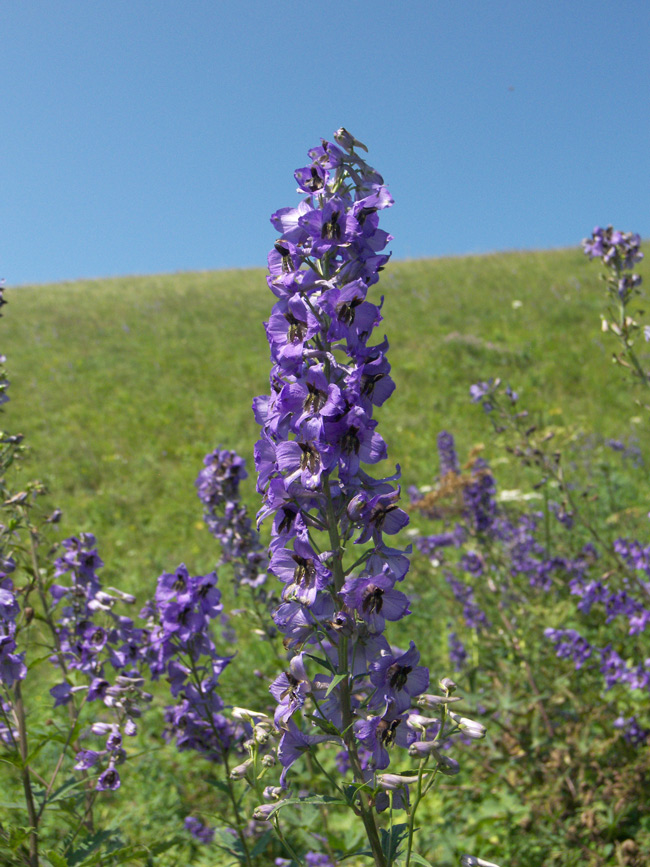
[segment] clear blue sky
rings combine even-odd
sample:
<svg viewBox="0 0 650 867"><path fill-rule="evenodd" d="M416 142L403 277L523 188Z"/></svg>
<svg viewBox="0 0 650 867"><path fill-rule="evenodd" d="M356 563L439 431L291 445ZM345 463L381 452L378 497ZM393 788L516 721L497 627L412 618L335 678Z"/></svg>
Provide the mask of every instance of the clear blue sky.
<svg viewBox="0 0 650 867"><path fill-rule="evenodd" d="M0 219L0 275L11 285L92 277L264 265L275 235L267 217L279 207L298 203L292 170L307 163L306 150L343 125L369 146L369 161L384 175L396 202L382 224L396 237L391 246L395 259L576 245L599 222L650 235L650 2L643 0L334 0L327 2L265 0L0 0L0 81L2 209Z"/></svg>

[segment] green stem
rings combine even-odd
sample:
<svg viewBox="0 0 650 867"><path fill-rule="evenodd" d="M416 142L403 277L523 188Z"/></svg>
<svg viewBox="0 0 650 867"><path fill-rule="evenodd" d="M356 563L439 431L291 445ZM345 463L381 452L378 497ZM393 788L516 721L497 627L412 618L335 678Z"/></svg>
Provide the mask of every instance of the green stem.
<svg viewBox="0 0 650 867"><path fill-rule="evenodd" d="M14 688L14 709L18 732L19 749L21 758L21 774L30 829L29 836L29 867L38 867L39 863L38 846L38 817L34 800L30 777L30 770L27 763L28 755L28 744L25 712L20 685L20 681L17 681Z"/></svg>
<svg viewBox="0 0 650 867"><path fill-rule="evenodd" d="M348 678L344 678L337 687L340 696L343 728L343 738L348 754L356 783L363 785L365 781L358 754L353 728L353 716L351 706L350 683ZM342 563L342 549L338 526L330 491L328 474L323 474L323 486L326 496L326 511L331 549L334 553L333 566L334 585L337 592L341 590L345 582L345 575ZM364 825L376 867L388 867L387 861L382 850L372 804L364 801L364 796L360 793L358 803L359 813ZM338 645L338 673L346 673L348 666L348 637L340 634Z"/></svg>
<svg viewBox="0 0 650 867"><path fill-rule="evenodd" d="M417 787L412 806L409 814L408 823L408 829L407 850L406 854L405 867L410 867L413 842L415 817L417 810L423 794L422 790L423 774L423 770L426 764L426 759L422 759L419 766Z"/></svg>
<svg viewBox="0 0 650 867"><path fill-rule="evenodd" d="M233 807L235 822L235 828L243 850L247 867L253 867L253 864L247 840L243 831L243 822L237 798L234 789L233 782L230 776L230 768L227 750L215 725L211 714L208 714L210 726L215 737L220 746L223 757L224 766L226 773L226 782L230 799ZM192 676L199 694L203 697L205 693L203 689L201 679L195 665L194 658L190 652L189 656L190 668Z"/></svg>

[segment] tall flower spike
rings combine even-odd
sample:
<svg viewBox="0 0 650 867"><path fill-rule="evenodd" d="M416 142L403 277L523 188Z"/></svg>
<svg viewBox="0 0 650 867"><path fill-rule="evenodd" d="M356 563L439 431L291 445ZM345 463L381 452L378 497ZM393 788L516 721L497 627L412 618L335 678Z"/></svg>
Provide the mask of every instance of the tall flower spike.
<svg viewBox="0 0 650 867"><path fill-rule="evenodd" d="M372 413L393 393L387 339L373 340L373 331L382 320L381 304L372 300L370 290L389 257L383 250L392 237L379 227L379 214L393 202L381 176L356 153L366 148L343 128L329 141L309 151L312 163L294 173L301 193L308 194L296 208L281 208L270 220L280 236L269 255L268 285L277 299L265 327L271 351L270 395L255 399L254 410L262 432L255 450L259 490L265 498L258 519L273 515L269 570L283 583L282 600L273 617L288 646L297 650L316 642L329 658L326 671L312 671L314 654L298 653L270 688L278 704L274 721L284 732L280 747L283 786L292 763L321 740L334 740L342 748L357 783L373 782L375 771L388 767L392 744L406 748L416 735L400 723L413 698L429 687L428 669L418 665L419 654L413 642L407 651L392 649L383 634L387 621L397 621L410 613L407 595L395 588L409 570L404 551L386 546L383 536L397 534L409 521L399 504L398 472L389 478L374 478L366 471L386 458L387 450ZM299 716L305 704L324 735L310 735L301 729Z"/></svg>

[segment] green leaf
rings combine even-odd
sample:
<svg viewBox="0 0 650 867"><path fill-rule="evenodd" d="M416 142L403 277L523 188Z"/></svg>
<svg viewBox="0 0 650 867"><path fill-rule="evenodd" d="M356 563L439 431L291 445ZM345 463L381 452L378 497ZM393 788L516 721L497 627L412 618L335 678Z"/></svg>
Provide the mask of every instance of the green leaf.
<svg viewBox="0 0 650 867"><path fill-rule="evenodd" d="M259 839L254 847L251 852L251 857L256 857L264 852L272 836L272 831L268 830Z"/></svg>
<svg viewBox="0 0 650 867"><path fill-rule="evenodd" d="M98 852L94 854L87 860L83 863L83 867L90 867L100 863L110 857L111 863L124 864L132 864L134 857L142 859L160 854L175 846L183 845L185 841L178 837L174 837L162 842L149 846L141 843L137 844L133 844L115 849L109 849L106 853Z"/></svg>
<svg viewBox="0 0 650 867"><path fill-rule="evenodd" d="M244 850L240 840L224 829L215 829L214 842L216 846L230 854L238 862L244 863L246 859Z"/></svg>
<svg viewBox="0 0 650 867"><path fill-rule="evenodd" d="M228 795L230 794L230 790L227 784L221 780L212 779L207 779L205 782L209 785Z"/></svg>
<svg viewBox="0 0 650 867"><path fill-rule="evenodd" d="M329 696L331 692L340 682L349 677L349 672L344 672L333 677L325 693L325 697Z"/></svg>
<svg viewBox="0 0 650 867"><path fill-rule="evenodd" d="M45 856L51 863L52 867L69 867L69 863L67 859L62 855L55 851L51 850L46 852L45 851Z"/></svg>
<svg viewBox="0 0 650 867"><path fill-rule="evenodd" d="M413 863L424 865L424 867L433 867L430 862L418 854L412 852L410 858Z"/></svg>
<svg viewBox="0 0 650 867"><path fill-rule="evenodd" d="M30 752L27 758L26 763L28 765L30 765L43 748L44 746L48 745L50 741L49 736L40 741Z"/></svg>
<svg viewBox="0 0 650 867"><path fill-rule="evenodd" d="M49 661L52 657L52 652L46 655L40 656L30 661L26 668L30 671L34 668L41 663L45 661Z"/></svg>
<svg viewBox="0 0 650 867"><path fill-rule="evenodd" d="M70 853L69 860L70 867L81 867L81 865L89 865L97 862L103 856L96 851L106 843L111 840L116 841L116 835L114 831L108 830L102 830L84 839L78 847Z"/></svg>
<svg viewBox="0 0 650 867"><path fill-rule="evenodd" d="M85 780L72 777L66 780L62 785L47 797L46 802L48 806L62 799L69 797L73 792L73 790L85 786Z"/></svg>
<svg viewBox="0 0 650 867"><path fill-rule="evenodd" d="M273 810L269 813L269 817L275 814L285 807L293 805L321 805L326 804L347 806L346 802L342 799L324 795L313 795L305 797L289 798L279 802Z"/></svg>
<svg viewBox="0 0 650 867"><path fill-rule="evenodd" d="M307 653L304 654L304 655L315 661L327 670L333 674L337 674L336 669L331 661L325 658L320 657Z"/></svg>
<svg viewBox="0 0 650 867"><path fill-rule="evenodd" d="M404 824L395 825L388 831L383 828L379 829L381 846L383 852L388 862L392 863L397 856L399 851L400 844L404 840L408 833L408 825Z"/></svg>
<svg viewBox="0 0 650 867"><path fill-rule="evenodd" d="M332 736L340 737L340 733L336 726L328 720L326 720L321 717L311 714L306 714L308 719L325 733Z"/></svg>

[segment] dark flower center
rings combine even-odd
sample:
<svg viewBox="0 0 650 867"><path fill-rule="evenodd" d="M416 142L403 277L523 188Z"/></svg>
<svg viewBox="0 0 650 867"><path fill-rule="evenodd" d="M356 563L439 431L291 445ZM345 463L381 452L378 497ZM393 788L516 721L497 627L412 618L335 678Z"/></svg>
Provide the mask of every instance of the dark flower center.
<svg viewBox="0 0 650 867"><path fill-rule="evenodd" d="M316 576L316 570L312 559L308 558L303 558L294 553L292 557L296 563L296 565L293 578L295 583L303 583L309 586L312 584Z"/></svg>
<svg viewBox="0 0 650 867"><path fill-rule="evenodd" d="M388 514L393 511L399 508L395 503L387 506L377 504L372 510L370 517L370 522L374 524L377 529L381 529Z"/></svg>
<svg viewBox="0 0 650 867"><path fill-rule="evenodd" d="M350 301L339 305L337 305L337 316L340 322L349 326L354 322L355 316L355 308L361 305L363 302L363 298L355 298Z"/></svg>
<svg viewBox="0 0 650 867"><path fill-rule="evenodd" d="M290 250L286 247L282 245L280 241L277 241L274 245L275 250L281 257L282 261L281 265L283 273L289 273L294 270L290 254Z"/></svg>
<svg viewBox="0 0 650 867"><path fill-rule="evenodd" d="M364 207L359 212L357 215L357 220L359 225L363 226L367 217L374 213L378 210L376 208Z"/></svg>
<svg viewBox="0 0 650 867"><path fill-rule="evenodd" d="M361 390L363 395L370 398L374 391L375 385L386 375L381 373L376 374L363 374L361 382Z"/></svg>
<svg viewBox="0 0 650 867"><path fill-rule="evenodd" d="M283 699L288 695L292 698L296 698L296 688L299 686L300 682L291 672L285 672L288 682L288 686L281 694L281 699Z"/></svg>
<svg viewBox="0 0 650 867"><path fill-rule="evenodd" d="M327 394L309 382L307 385L308 393L303 403L303 409L306 411L310 411L315 414L324 406L327 401Z"/></svg>
<svg viewBox="0 0 650 867"><path fill-rule="evenodd" d="M379 614L382 611L384 590L371 583L365 590L362 605L362 610L368 614L375 613Z"/></svg>
<svg viewBox="0 0 650 867"><path fill-rule="evenodd" d="M301 470L307 470L313 474L317 472L320 462L320 457L318 452L311 443L299 443L302 453L300 463Z"/></svg>
<svg viewBox="0 0 650 867"><path fill-rule="evenodd" d="M407 683L408 677L412 670L412 666L400 666L395 664L388 669L389 679L389 685L391 689L402 690Z"/></svg>
<svg viewBox="0 0 650 867"><path fill-rule="evenodd" d="M383 720L378 723L377 732L380 740L383 745L388 746L392 745L395 741L396 733L401 721L399 720L394 720L390 722Z"/></svg>
<svg viewBox="0 0 650 867"><path fill-rule="evenodd" d="M285 318L289 324L288 334L288 338L290 342L294 343L302 340L306 332L306 324L296 319L292 314L288 312L284 314Z"/></svg>
<svg viewBox="0 0 650 867"><path fill-rule="evenodd" d="M331 217L330 220L325 222L322 227L321 238L329 240L340 240L341 236L341 227L338 221L340 217L340 212L334 212Z"/></svg>
<svg viewBox="0 0 650 867"><path fill-rule="evenodd" d="M280 534L285 532L290 529L296 516L296 512L289 508L283 507L281 511L283 516L278 526L278 531Z"/></svg>
<svg viewBox="0 0 650 867"><path fill-rule="evenodd" d="M359 429L353 426L347 431L342 440L341 445L342 451L348 454L352 454L353 452L358 455L361 443L358 434Z"/></svg>
<svg viewBox="0 0 650 867"><path fill-rule="evenodd" d="M323 188L324 184L323 180L314 165L311 168L311 179L304 184L311 192L315 192Z"/></svg>

